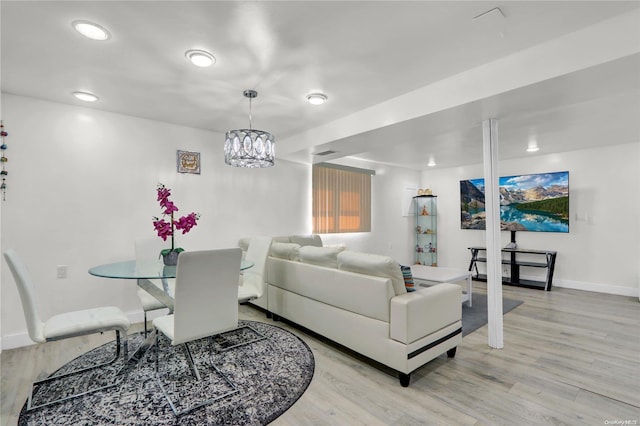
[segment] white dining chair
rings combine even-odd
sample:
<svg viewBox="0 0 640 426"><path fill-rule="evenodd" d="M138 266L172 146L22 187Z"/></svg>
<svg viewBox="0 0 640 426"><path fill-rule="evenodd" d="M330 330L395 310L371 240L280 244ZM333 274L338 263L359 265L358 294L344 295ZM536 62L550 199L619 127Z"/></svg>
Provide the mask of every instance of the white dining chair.
<svg viewBox="0 0 640 426"><path fill-rule="evenodd" d="M170 340L172 346L181 345L192 373L196 380L202 380L188 344L193 341L236 329L238 325L237 285L239 277L242 252L240 248L187 252L181 253L178 259L176 277L174 313L153 320L156 340L156 378L176 417L236 392L235 387L213 364L211 366L234 390L212 399L197 403L183 410L178 410L165 389L160 378L159 372L160 332Z"/></svg>
<svg viewBox="0 0 640 426"><path fill-rule="evenodd" d="M266 264L272 241L272 237L257 236L251 238L245 257L245 260L252 262L254 265L250 268L244 271L239 281L238 292L238 302L243 303L262 297L266 287L265 282Z"/></svg>
<svg viewBox="0 0 640 426"><path fill-rule="evenodd" d="M135 242L135 255L136 261L158 260L160 257L160 251L165 248L165 243L158 238L152 239L137 239ZM168 307L142 288L138 287L137 294L143 309L144 317L144 336L148 336L148 312L164 309ZM162 290L167 286L171 295L175 290L175 279L164 279L166 282L160 279L155 280L147 280Z"/></svg>
<svg viewBox="0 0 640 426"><path fill-rule="evenodd" d="M33 404L33 397L34 389L39 385L110 364L117 360L121 352L121 337L122 339L122 349L125 363L128 357L128 339L127 332L131 324L126 316L119 308L111 306L68 312L55 315L43 322L38 314L38 305L34 285L26 266L12 248L4 252L4 256L18 288L27 325L29 337L36 343L41 343L108 331L115 331L116 337L116 349L114 358L109 361L63 374L55 375L33 383L30 388L27 404L27 411L64 401L117 385L119 381L41 404Z"/></svg>

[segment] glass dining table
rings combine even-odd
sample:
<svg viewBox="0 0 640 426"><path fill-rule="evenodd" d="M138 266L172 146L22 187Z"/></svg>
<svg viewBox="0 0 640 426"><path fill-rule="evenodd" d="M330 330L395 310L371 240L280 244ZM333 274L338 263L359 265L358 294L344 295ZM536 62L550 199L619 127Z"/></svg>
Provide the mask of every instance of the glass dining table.
<svg viewBox="0 0 640 426"><path fill-rule="evenodd" d="M174 297L168 284L168 279L176 278L176 274L177 266L172 266L164 265L161 260L129 260L95 266L89 269L89 274L104 278L137 280L138 286L142 288L166 306L173 312L173 307ZM250 268L254 265L253 262L242 260L240 270L242 271ZM154 284L151 280L160 280L162 283L162 288Z"/></svg>
<svg viewBox="0 0 640 426"><path fill-rule="evenodd" d="M142 288L166 306L173 313L174 297L168 284L168 280L176 277L177 267L164 265L163 260L128 260L100 265L90 268L88 272L94 276L113 279L119 279L136 280L138 286ZM155 342L155 333L149 333L142 343L130 356L126 363L118 374L125 372L139 362L144 356L148 350ZM241 272L254 266L253 262L242 260L240 268ZM162 288L151 281L152 280L160 280L162 283Z"/></svg>

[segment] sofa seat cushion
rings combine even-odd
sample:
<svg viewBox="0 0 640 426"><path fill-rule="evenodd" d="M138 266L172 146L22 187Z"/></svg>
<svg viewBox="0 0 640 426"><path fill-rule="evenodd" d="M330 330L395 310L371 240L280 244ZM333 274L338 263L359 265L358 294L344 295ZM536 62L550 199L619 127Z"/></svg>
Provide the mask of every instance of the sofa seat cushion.
<svg viewBox="0 0 640 426"><path fill-rule="evenodd" d="M271 256L283 259L297 261L299 260L299 254L300 246L299 244L291 243L274 242L271 246L270 251Z"/></svg>
<svg viewBox="0 0 640 426"><path fill-rule="evenodd" d="M406 294L407 292L403 276L399 264L391 257L345 250L338 254L338 268L342 270L381 277L390 279L396 295Z"/></svg>
<svg viewBox="0 0 640 426"><path fill-rule="evenodd" d="M336 269L338 268L337 257L339 253L343 251L343 249L338 247L326 247L304 246L299 249L299 260L302 262Z"/></svg>

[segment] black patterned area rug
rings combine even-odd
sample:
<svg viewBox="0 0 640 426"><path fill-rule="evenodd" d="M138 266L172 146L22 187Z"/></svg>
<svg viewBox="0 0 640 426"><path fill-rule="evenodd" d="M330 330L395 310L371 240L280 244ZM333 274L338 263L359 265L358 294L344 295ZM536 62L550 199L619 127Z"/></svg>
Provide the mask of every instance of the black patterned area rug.
<svg viewBox="0 0 640 426"><path fill-rule="evenodd" d="M474 331L488 323L487 300L487 296L484 294L473 294L472 299L472 306L470 309L465 301L462 305L462 335L464 336ZM523 303L523 301L505 298L503 298L503 315L514 309Z"/></svg>
<svg viewBox="0 0 640 426"><path fill-rule="evenodd" d="M162 335L160 342L160 366L159 379L179 411L210 399L221 398L210 404L176 417L162 392L155 374L155 348L150 349L145 357L113 387L26 412L26 403L19 417L18 425L248 425L263 425L271 422L291 407L306 390L313 377L315 362L310 348L295 335L276 326L252 321L240 321L238 326L250 326L226 335L226 339L211 337L192 342L189 345L202 379L198 381L192 376L181 346L174 346ZM123 365L119 360L114 365L56 380L36 387L32 405L39 405L73 392L82 391L97 385L113 383L113 373ZM59 374L113 358L116 343L112 341L73 360L54 374ZM254 341L254 330L267 338L226 350L225 346L238 340ZM130 349L136 349L142 341L140 333L129 336Z"/></svg>

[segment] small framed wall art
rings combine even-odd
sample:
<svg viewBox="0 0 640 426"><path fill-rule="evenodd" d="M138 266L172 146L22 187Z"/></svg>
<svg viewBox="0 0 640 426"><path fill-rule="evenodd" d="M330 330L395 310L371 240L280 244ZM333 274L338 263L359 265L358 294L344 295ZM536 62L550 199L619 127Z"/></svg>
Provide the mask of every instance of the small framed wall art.
<svg viewBox="0 0 640 426"><path fill-rule="evenodd" d="M178 173L183 173L200 174L201 167L200 152L194 152L178 150L177 153L177 169Z"/></svg>

